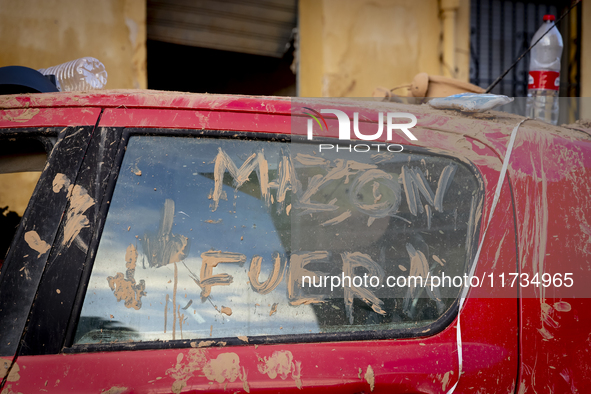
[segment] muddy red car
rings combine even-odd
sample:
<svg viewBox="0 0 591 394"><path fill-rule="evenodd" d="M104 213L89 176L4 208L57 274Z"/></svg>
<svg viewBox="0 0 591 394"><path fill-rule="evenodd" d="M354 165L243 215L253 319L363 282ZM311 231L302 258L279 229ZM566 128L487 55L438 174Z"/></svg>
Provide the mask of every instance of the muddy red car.
<svg viewBox="0 0 591 394"><path fill-rule="evenodd" d="M56 93L0 97L0 173L39 171L41 175L19 225L6 228L4 239L13 237L0 274L0 348L4 392L108 393L225 391L230 392L324 392L328 390L354 393L585 392L591 389L591 304L588 290L591 276L591 130L583 125L556 127L498 111L475 116L416 105L204 95L143 91L108 91L97 93ZM390 114L411 114L418 121L410 130L416 141L397 129L368 141L356 134L373 135ZM352 141L338 140L339 120L334 109L351 119Z"/></svg>

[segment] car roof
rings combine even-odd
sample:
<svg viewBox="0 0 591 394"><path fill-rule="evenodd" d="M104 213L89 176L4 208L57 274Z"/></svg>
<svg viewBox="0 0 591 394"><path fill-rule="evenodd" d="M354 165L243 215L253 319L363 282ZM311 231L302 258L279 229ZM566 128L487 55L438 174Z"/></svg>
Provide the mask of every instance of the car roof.
<svg viewBox="0 0 591 394"><path fill-rule="evenodd" d="M0 109L71 107L132 108L149 108L191 110L207 110L284 115L290 115L305 106L314 106L340 109L347 113L359 112L361 121L373 121L377 112L410 112L418 118L417 127L432 129L470 137L481 141L492 147L498 154L503 155L512 130L524 117L504 112L492 111L474 114L466 114L459 111L435 109L426 104L420 105L378 101L367 99L331 98L299 98L209 94L148 90L96 90L98 91L78 92L43 93L0 96ZM589 140L591 136L591 124L578 124L555 126L539 121L529 120L519 127L525 130L533 129L543 138L565 138L571 140Z"/></svg>
<svg viewBox="0 0 591 394"><path fill-rule="evenodd" d="M180 92L148 90L95 90L97 91L78 92L42 93L0 96L0 109L9 109L38 107L95 107L114 108L118 107L135 108L203 109L216 109L230 111L240 111L249 112L286 114L290 113L291 102L289 97L264 97L235 95L203 94Z"/></svg>

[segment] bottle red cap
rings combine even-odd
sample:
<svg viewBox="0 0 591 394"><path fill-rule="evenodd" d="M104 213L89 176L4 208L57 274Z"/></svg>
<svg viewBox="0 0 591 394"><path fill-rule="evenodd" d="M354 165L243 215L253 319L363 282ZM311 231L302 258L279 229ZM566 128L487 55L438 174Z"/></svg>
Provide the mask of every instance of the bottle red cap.
<svg viewBox="0 0 591 394"><path fill-rule="evenodd" d="M555 16L550 14L546 14L548 15L544 15L543 20L544 21L555 21Z"/></svg>

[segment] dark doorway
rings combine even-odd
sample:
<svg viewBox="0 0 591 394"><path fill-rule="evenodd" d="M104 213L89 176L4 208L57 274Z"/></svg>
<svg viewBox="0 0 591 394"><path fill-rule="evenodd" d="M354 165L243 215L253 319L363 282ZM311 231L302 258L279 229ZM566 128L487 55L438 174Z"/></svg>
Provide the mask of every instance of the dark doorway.
<svg viewBox="0 0 591 394"><path fill-rule="evenodd" d="M293 46L280 58L189 46L162 42L153 40L147 40L148 89L204 93L259 95L296 96L296 77L291 68L293 61Z"/></svg>

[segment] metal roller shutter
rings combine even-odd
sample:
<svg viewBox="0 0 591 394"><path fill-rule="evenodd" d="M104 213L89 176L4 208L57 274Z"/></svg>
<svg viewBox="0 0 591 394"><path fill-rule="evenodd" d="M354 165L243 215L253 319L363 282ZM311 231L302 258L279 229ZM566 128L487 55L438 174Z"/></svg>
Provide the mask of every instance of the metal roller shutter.
<svg viewBox="0 0 591 394"><path fill-rule="evenodd" d="M297 0L227 0L223 1L207 0L148 0L147 14L148 38L154 40L185 45L276 57L282 57L288 46L293 29L296 25L297 11Z"/></svg>

